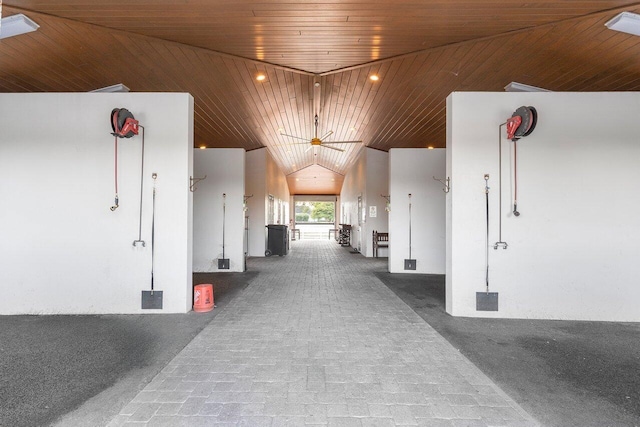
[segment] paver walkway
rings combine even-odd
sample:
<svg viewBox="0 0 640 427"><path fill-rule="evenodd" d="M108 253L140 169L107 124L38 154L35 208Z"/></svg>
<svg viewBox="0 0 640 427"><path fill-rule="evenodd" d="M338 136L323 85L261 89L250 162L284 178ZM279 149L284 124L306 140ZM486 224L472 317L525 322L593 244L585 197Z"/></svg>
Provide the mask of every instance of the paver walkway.
<svg viewBox="0 0 640 427"><path fill-rule="evenodd" d="M535 421L375 277L372 271L384 269L387 262L350 254L333 241L303 241L292 242L292 249L288 256L252 259L248 268L261 272L247 288L226 306L204 330L111 422L110 426L132 425L165 426L397 426L537 426Z"/></svg>

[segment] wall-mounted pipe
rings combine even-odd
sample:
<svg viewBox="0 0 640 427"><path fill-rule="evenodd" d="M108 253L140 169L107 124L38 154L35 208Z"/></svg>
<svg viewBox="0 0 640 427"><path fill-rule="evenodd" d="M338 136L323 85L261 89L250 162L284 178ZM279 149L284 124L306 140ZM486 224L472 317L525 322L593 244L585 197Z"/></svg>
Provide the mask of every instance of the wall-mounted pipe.
<svg viewBox="0 0 640 427"><path fill-rule="evenodd" d="M506 122L499 125L499 240L494 243L494 249L497 250L499 246L507 250L508 244L502 238L502 144L502 127L506 125Z"/></svg>

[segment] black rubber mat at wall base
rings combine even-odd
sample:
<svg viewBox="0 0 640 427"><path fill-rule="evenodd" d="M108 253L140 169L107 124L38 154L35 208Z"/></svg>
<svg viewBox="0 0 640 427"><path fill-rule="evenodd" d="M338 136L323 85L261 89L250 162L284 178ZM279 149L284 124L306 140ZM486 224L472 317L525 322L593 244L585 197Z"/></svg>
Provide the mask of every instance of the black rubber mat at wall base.
<svg viewBox="0 0 640 427"><path fill-rule="evenodd" d="M0 316L0 426L27 427L50 425L61 416L72 411L93 396L123 380L138 385L150 380L211 321L233 296L244 289L258 273L251 271L243 273L194 274L194 283L214 283L217 308L207 313L122 315L52 316ZM79 421L72 425L90 425ZM119 410L112 402L116 416ZM136 388L125 391L138 393ZM106 425L104 421L92 425Z"/></svg>
<svg viewBox="0 0 640 427"><path fill-rule="evenodd" d="M435 275L377 272L376 276L439 333L488 376L512 398L545 426L563 427L592 426L640 426L640 323L628 323L470 318L449 316L445 311L445 275Z"/></svg>

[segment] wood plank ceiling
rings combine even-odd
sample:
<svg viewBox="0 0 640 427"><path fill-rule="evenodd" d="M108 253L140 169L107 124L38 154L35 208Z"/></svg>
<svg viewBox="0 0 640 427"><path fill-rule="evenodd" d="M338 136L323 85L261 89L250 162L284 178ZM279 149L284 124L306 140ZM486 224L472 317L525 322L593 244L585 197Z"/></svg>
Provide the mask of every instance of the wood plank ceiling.
<svg viewBox="0 0 640 427"><path fill-rule="evenodd" d="M603 24L621 11L640 12L640 3L617 0L541 1L529 4L514 0L405 0L347 1L192 0L174 1L160 0L122 1L84 0L5 0L2 16L25 13L41 26L37 32L0 40L0 92L86 91L122 82L134 91L178 91L191 93L195 99L195 146L238 147L251 150L266 146L288 178L292 194L339 194L344 174L363 146L386 151L394 147L445 147L445 98L452 91L502 91L507 82L516 81L557 91L631 91L640 89L640 38L608 30ZM331 144L336 150L312 146L314 115L318 114L318 137L332 131L327 141L362 140L363 144ZM376 82L369 79L373 73L381 78ZM258 74L266 75L262 82L255 80Z"/></svg>

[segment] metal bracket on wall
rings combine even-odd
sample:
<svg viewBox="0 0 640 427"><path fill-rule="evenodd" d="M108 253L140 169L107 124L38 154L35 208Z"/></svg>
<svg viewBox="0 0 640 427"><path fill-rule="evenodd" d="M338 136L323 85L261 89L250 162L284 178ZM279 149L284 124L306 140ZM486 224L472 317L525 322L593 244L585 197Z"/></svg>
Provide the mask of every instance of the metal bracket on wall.
<svg viewBox="0 0 640 427"><path fill-rule="evenodd" d="M197 190L196 185L199 182L207 178L207 175L203 176L205 177L199 178L190 177L190 186L189 188L191 192L195 192Z"/></svg>
<svg viewBox="0 0 640 427"><path fill-rule="evenodd" d="M445 179L439 179L434 176L433 175L433 179L439 182L444 185L445 189L444 187L443 192L448 193L449 193L450 189L450 177L448 177Z"/></svg>

